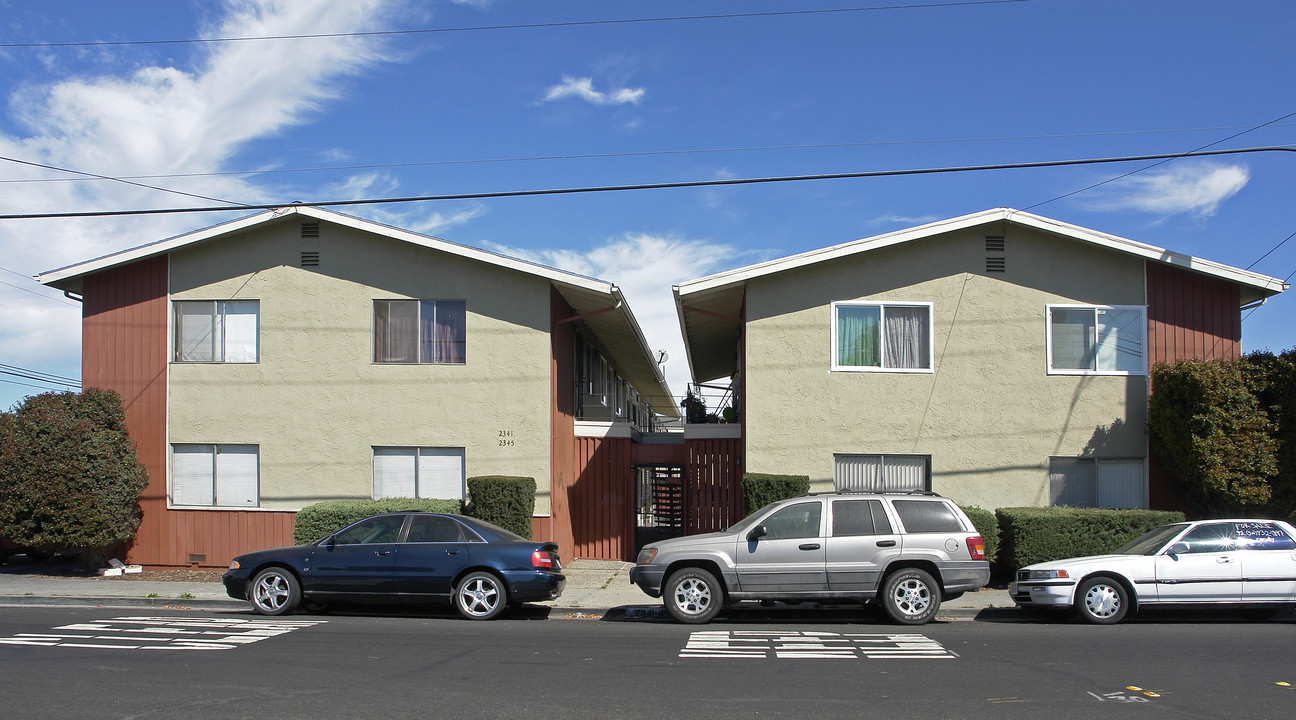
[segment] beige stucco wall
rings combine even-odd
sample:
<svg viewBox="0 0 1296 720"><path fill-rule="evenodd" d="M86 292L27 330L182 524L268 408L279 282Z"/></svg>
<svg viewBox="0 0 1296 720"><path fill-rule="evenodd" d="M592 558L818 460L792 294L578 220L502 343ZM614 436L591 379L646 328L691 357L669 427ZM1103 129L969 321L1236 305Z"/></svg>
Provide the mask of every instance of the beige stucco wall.
<svg viewBox="0 0 1296 720"><path fill-rule="evenodd" d="M988 508L1049 504L1047 465L1050 456L1145 457L1146 377L1048 375L1046 360L1046 304L1053 303L1144 305L1144 277L1142 260L1026 228L993 224L752 280L747 284L746 445L747 471L810 474L815 489L832 489L833 453L889 453L931 455L934 490L959 502ZM933 303L934 373L830 372L831 302L847 300L892 300ZM985 273L985 236L1006 234L1006 273Z"/></svg>
<svg viewBox="0 0 1296 720"><path fill-rule="evenodd" d="M537 514L549 512L550 436L549 282L540 278L323 222L319 238L301 238L299 217L289 219L172 253L170 285L173 299L255 299L260 301L260 351L258 364L171 364L169 382L169 443L247 443L260 445L260 503L263 508L296 509L320 500L369 498L372 484L372 448L376 446L464 447L466 476L497 474L531 476L538 482ZM467 310L466 365L397 365L373 363L373 299L464 299ZM300 268L301 251L319 251L319 268Z"/></svg>

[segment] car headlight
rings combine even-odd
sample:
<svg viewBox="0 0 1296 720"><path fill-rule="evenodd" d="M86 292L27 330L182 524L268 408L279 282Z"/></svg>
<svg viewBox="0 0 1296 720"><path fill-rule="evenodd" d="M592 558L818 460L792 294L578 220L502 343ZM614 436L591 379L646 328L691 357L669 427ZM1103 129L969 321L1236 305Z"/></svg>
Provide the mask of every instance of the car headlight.
<svg viewBox="0 0 1296 720"><path fill-rule="evenodd" d="M650 564L655 557L658 551L656 548L644 548L637 557L636 564L641 565Z"/></svg>
<svg viewBox="0 0 1296 720"><path fill-rule="evenodd" d="M1028 580L1064 579L1070 578L1067 570L1053 569L1033 569L1028 571Z"/></svg>
<svg viewBox="0 0 1296 720"><path fill-rule="evenodd" d="M236 570L240 568L239 560L235 559L231 561L229 566L229 570Z"/></svg>

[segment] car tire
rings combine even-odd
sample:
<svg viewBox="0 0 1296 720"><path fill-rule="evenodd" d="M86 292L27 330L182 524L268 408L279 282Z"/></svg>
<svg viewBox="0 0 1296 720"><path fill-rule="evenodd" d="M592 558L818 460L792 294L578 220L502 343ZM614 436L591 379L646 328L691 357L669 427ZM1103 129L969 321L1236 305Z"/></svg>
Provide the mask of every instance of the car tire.
<svg viewBox="0 0 1296 720"><path fill-rule="evenodd" d="M928 623L936 614L942 601L940 587L928 572L915 568L903 568L887 576L883 583L882 606L890 619L900 624L917 625Z"/></svg>
<svg viewBox="0 0 1296 720"><path fill-rule="evenodd" d="M301 604L302 609L311 614L328 614L332 609L331 603L325 602L304 600Z"/></svg>
<svg viewBox="0 0 1296 720"><path fill-rule="evenodd" d="M667 611L677 621L687 624L705 624L717 615L724 602L724 591L713 574L701 568L692 567L682 569L672 573L664 587L663 600Z"/></svg>
<svg viewBox="0 0 1296 720"><path fill-rule="evenodd" d="M456 608L463 618L473 620L490 620L500 616L509 606L508 594L502 580L492 573L483 571L471 573L463 578L455 589L454 602Z"/></svg>
<svg viewBox="0 0 1296 720"><path fill-rule="evenodd" d="M301 598L300 585L292 572L280 567L271 567L260 572L254 578L249 598L256 612L263 615L281 615L292 611L298 604Z"/></svg>
<svg viewBox="0 0 1296 720"><path fill-rule="evenodd" d="M1095 624L1114 624L1122 620L1128 612L1130 602L1128 592L1122 584L1111 577L1103 576L1096 576L1083 581L1078 588L1074 603L1076 614L1087 622Z"/></svg>

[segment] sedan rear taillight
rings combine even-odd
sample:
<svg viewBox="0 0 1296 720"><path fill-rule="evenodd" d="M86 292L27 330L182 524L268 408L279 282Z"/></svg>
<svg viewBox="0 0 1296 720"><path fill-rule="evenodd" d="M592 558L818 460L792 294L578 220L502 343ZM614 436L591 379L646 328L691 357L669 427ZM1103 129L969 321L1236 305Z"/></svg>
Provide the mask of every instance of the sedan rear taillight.
<svg viewBox="0 0 1296 720"><path fill-rule="evenodd" d="M531 560L533 567L544 569L557 569L561 567L559 559L557 554L551 551L545 550L538 550L533 552Z"/></svg>
<svg viewBox="0 0 1296 720"><path fill-rule="evenodd" d="M985 560L985 550L983 538L979 535L969 537L965 540L972 560Z"/></svg>

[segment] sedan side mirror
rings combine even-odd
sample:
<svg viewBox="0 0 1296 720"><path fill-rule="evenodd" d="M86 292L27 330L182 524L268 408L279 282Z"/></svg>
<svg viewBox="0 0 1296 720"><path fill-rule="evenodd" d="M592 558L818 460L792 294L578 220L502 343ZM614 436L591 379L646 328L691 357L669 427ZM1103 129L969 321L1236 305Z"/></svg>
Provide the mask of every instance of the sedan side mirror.
<svg viewBox="0 0 1296 720"><path fill-rule="evenodd" d="M1179 554L1185 554L1189 552L1190 546L1184 542L1176 542L1171 545L1167 551L1167 554L1171 556L1175 556Z"/></svg>
<svg viewBox="0 0 1296 720"><path fill-rule="evenodd" d="M762 537L766 536L768 532L767 528L763 525L758 525L749 532L747 536L747 541L755 541Z"/></svg>

